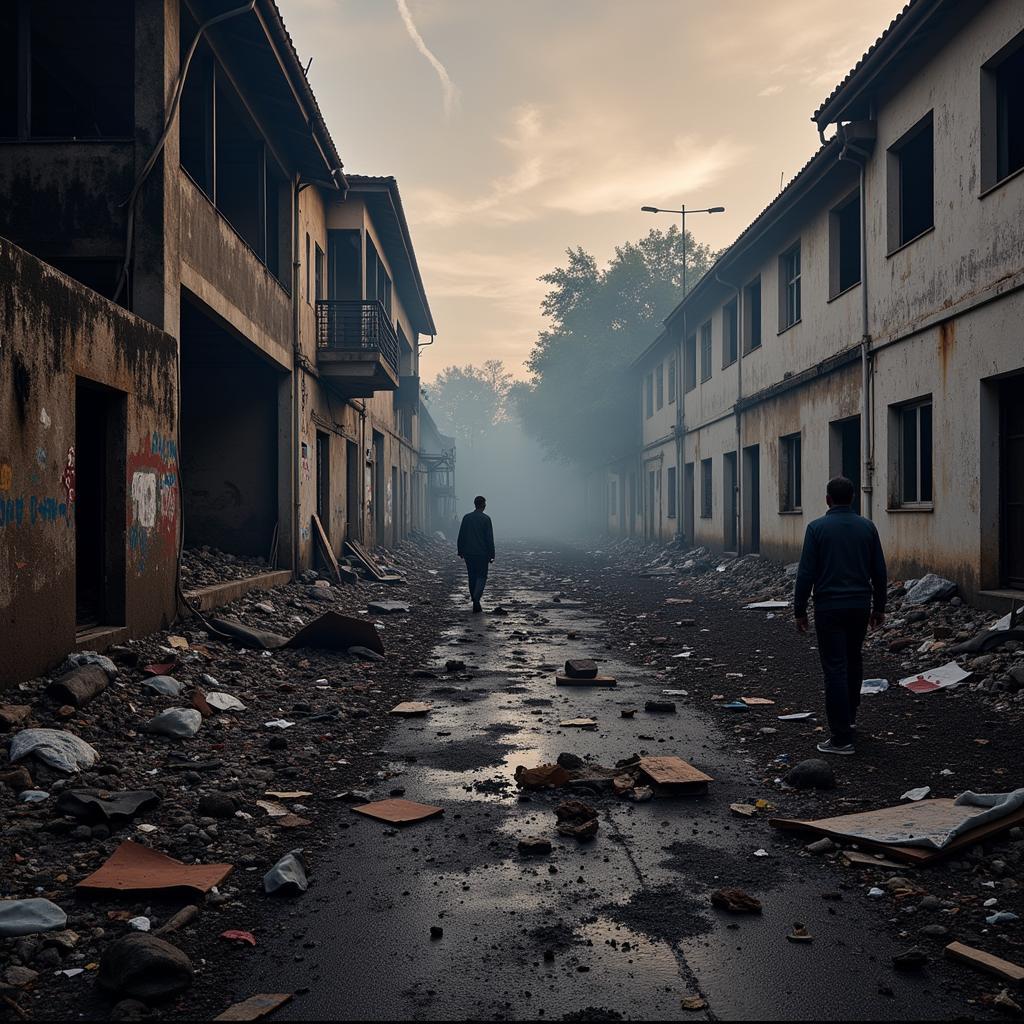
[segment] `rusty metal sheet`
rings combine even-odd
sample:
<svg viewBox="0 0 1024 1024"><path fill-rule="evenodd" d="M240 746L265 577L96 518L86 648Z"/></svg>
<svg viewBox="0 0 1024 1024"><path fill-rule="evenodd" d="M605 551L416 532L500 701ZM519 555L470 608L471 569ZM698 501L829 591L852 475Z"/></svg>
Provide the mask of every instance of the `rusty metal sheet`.
<svg viewBox="0 0 1024 1024"><path fill-rule="evenodd" d="M97 870L76 885L76 889L123 891L187 888L204 893L223 882L233 869L231 864L187 865L168 856L128 840L123 842Z"/></svg>
<svg viewBox="0 0 1024 1024"><path fill-rule="evenodd" d="M443 808L419 803L399 798L395 798L351 807L352 810L359 814L392 824L407 824L422 821L443 814Z"/></svg>
<svg viewBox="0 0 1024 1024"><path fill-rule="evenodd" d="M641 769L651 780L660 785L674 786L687 785L705 785L714 779L677 756L650 756L641 758L639 764Z"/></svg>
<svg viewBox="0 0 1024 1024"><path fill-rule="evenodd" d="M353 646L362 646L382 655L386 652L378 631L371 622L329 611L309 623L301 629L287 642L287 646L293 648L302 648L306 647L333 650L345 650Z"/></svg>
<svg viewBox="0 0 1024 1024"><path fill-rule="evenodd" d="M217 1021L225 1021L244 1022L257 1020L281 1007L292 999L292 993L278 993L276 994L258 994L233 1005L213 1019Z"/></svg>

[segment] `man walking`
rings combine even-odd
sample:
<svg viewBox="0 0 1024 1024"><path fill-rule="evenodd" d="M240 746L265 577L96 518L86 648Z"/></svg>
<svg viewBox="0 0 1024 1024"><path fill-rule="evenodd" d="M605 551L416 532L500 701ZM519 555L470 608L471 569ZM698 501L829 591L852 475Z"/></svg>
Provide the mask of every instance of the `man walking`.
<svg viewBox="0 0 1024 1024"><path fill-rule="evenodd" d="M495 558L495 550L491 518L485 514L486 500L483 496L477 496L474 500L475 510L463 517L458 538L458 554L466 563L470 593L473 603L473 613L482 612L481 599L486 585L489 565Z"/></svg>
<svg viewBox="0 0 1024 1024"><path fill-rule="evenodd" d="M831 737L816 746L824 754L850 755L854 754L854 730L862 683L862 647L869 625L873 630L883 624L887 590L886 564L875 524L853 511L854 486L850 480L840 476L828 481L826 492L827 514L808 524L796 581L794 611L798 632L808 631L807 605L813 589L818 647L825 683L826 711Z"/></svg>

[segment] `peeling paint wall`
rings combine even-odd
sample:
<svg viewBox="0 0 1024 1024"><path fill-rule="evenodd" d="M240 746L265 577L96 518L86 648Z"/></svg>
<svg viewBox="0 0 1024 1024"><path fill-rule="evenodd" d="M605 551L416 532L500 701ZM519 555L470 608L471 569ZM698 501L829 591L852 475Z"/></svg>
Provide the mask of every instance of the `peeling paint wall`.
<svg viewBox="0 0 1024 1024"><path fill-rule="evenodd" d="M175 615L174 581L178 521L177 452L175 440L176 350L174 339L54 270L4 239L0 243L0 403L0 687L33 676L58 662L76 643L75 491L81 486L75 459L76 380L96 383L126 396L127 409L124 494L126 504L124 624L130 635L141 635L168 624Z"/></svg>

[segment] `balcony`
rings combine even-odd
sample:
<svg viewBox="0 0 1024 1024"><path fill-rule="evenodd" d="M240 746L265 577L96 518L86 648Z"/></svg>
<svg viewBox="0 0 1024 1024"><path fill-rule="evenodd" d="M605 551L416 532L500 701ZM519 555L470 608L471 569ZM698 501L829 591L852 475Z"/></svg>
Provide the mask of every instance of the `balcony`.
<svg viewBox="0 0 1024 1024"><path fill-rule="evenodd" d="M378 301L340 300L322 300L317 302L317 364L322 377L349 397L369 397L379 391L396 391L399 386L399 342L393 325L383 305Z"/></svg>

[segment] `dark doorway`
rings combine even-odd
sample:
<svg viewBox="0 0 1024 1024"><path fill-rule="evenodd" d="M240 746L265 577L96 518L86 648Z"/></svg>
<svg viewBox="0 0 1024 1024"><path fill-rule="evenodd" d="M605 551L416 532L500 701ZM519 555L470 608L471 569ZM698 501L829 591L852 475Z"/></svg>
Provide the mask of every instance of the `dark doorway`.
<svg viewBox="0 0 1024 1024"><path fill-rule="evenodd" d="M860 416L855 416L830 423L830 471L832 476L839 475L847 477L854 485L854 498L852 507L855 511L860 512L861 490L861 459Z"/></svg>
<svg viewBox="0 0 1024 1024"><path fill-rule="evenodd" d="M76 556L76 618L79 631L102 625L124 624L125 604L125 509L126 395L80 379L76 384L75 449L68 456L65 474L68 501L74 504Z"/></svg>
<svg viewBox="0 0 1024 1024"><path fill-rule="evenodd" d="M374 521L375 533L374 544L383 544L385 540L385 491L384 438L382 434L374 430L373 435L374 461L373 466L373 487Z"/></svg>
<svg viewBox="0 0 1024 1024"><path fill-rule="evenodd" d="M750 553L760 553L760 474L759 445L753 445L744 449L743 454L744 460L743 501L745 529L745 550Z"/></svg>
<svg viewBox="0 0 1024 1024"><path fill-rule="evenodd" d="M694 489L694 464L691 462L684 465L684 505L683 509L684 521L684 534L688 544L694 544L694 504L695 500Z"/></svg>
<svg viewBox="0 0 1024 1024"><path fill-rule="evenodd" d="M1000 391L1001 427L1000 434L1000 556L1001 582L1003 586L1024 590L1024 375L1018 375L1002 383Z"/></svg>
<svg viewBox="0 0 1024 1024"><path fill-rule="evenodd" d="M350 540L359 540L361 536L359 508L360 508L360 468L359 449L355 442L346 439L346 538Z"/></svg>
<svg viewBox="0 0 1024 1024"><path fill-rule="evenodd" d="M737 456L735 452L724 453L723 464L723 508L724 519L723 540L725 551L737 552Z"/></svg>
<svg viewBox="0 0 1024 1024"><path fill-rule="evenodd" d="M326 535L330 539L330 440L328 434L318 431L316 435L316 504L317 514Z"/></svg>
<svg viewBox="0 0 1024 1024"><path fill-rule="evenodd" d="M401 496L399 490L399 477L397 467L392 466L391 471L390 502L391 508L392 534L392 543L396 547L401 537L400 529L401 505Z"/></svg>

